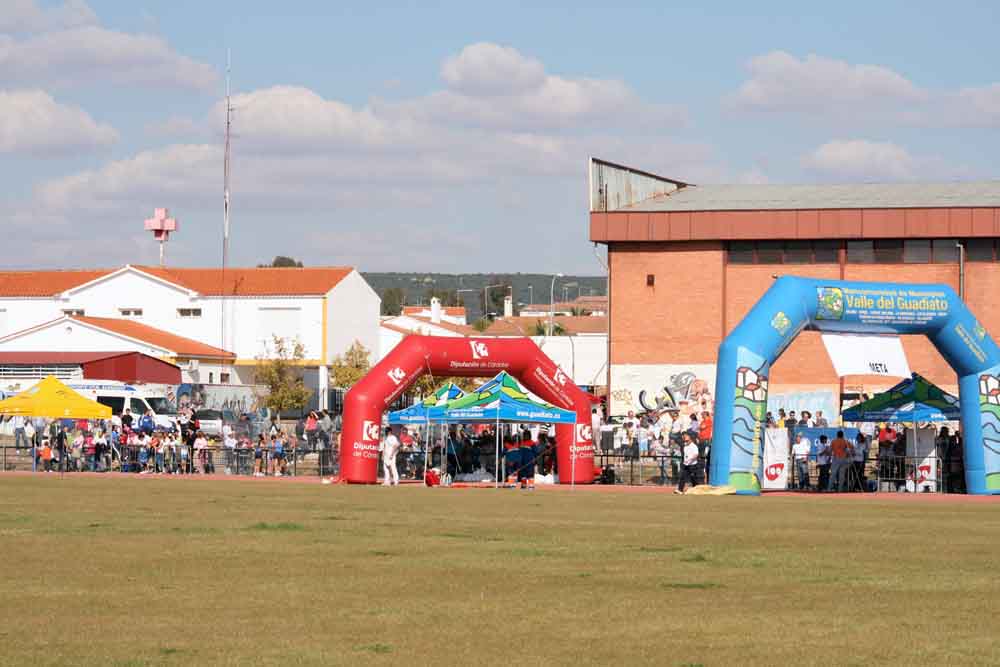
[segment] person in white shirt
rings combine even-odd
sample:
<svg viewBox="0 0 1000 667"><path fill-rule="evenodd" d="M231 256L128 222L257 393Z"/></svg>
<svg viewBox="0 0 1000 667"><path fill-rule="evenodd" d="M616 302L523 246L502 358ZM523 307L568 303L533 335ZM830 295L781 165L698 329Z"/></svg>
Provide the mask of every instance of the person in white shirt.
<svg viewBox="0 0 1000 667"><path fill-rule="evenodd" d="M683 449L683 455L682 468L678 487L674 492L678 494L683 494L687 485L696 486L698 483L697 479L699 463L699 448L689 433L685 431L682 435Z"/></svg>
<svg viewBox="0 0 1000 667"><path fill-rule="evenodd" d="M827 491L829 483L831 464L831 448L826 435L821 435L817 447L816 459L819 472L818 486L816 487L821 491Z"/></svg>
<svg viewBox="0 0 1000 667"><path fill-rule="evenodd" d="M387 486L399 484L399 477L396 464L396 456L400 448L400 443L397 437L393 433L391 428L386 428L382 454L383 460L383 468L384 478L383 485Z"/></svg>
<svg viewBox="0 0 1000 667"><path fill-rule="evenodd" d="M27 449L29 448L25 425L26 423L25 417L19 415L15 415L11 419L15 441L15 447L18 452L22 446Z"/></svg>
<svg viewBox="0 0 1000 667"><path fill-rule="evenodd" d="M810 490L810 485L808 463L811 447L811 441L800 433L796 434L795 442L792 447L792 455L795 466L795 472L797 476L797 488L800 490Z"/></svg>
<svg viewBox="0 0 1000 667"><path fill-rule="evenodd" d="M866 491L867 482L865 476L865 462L869 453L870 442L863 433L858 432L853 450L852 462L854 470L853 482L855 483L856 489L862 492Z"/></svg>
<svg viewBox="0 0 1000 667"><path fill-rule="evenodd" d="M670 433L671 440L681 448L683 445L682 434L689 431L690 427L690 420L676 409L671 409L671 420L672 418Z"/></svg>

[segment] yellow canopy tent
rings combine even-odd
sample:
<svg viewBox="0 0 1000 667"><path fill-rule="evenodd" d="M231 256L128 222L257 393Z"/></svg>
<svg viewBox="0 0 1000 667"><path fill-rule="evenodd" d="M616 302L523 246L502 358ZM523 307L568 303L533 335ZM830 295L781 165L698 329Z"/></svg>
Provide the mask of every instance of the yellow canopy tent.
<svg viewBox="0 0 1000 667"><path fill-rule="evenodd" d="M111 408L89 399L72 390L53 376L49 376L30 388L14 396L0 402L0 414L11 416L15 415L61 419L109 419L112 415Z"/></svg>

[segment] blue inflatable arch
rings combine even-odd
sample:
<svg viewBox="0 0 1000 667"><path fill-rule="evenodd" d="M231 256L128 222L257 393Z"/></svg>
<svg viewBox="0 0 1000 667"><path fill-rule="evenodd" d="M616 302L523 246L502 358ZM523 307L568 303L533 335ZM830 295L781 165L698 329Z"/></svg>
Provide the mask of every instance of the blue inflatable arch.
<svg viewBox="0 0 1000 667"><path fill-rule="evenodd" d="M711 474L713 484L730 484L743 494L759 494L762 469L762 446L770 367L801 331L878 334L925 334L958 375L967 492L974 494L1000 494L1000 349L950 286L861 282L830 281L781 276L719 347Z"/></svg>

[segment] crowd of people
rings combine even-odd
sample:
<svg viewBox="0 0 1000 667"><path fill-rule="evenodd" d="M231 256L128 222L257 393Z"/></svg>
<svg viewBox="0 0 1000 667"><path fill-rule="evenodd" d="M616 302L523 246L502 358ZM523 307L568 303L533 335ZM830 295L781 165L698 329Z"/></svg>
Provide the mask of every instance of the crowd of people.
<svg viewBox="0 0 1000 667"><path fill-rule="evenodd" d="M334 422L327 413L312 413L288 433L272 418L266 433L259 433L255 440L247 433L239 434L232 424L224 423L218 436L208 437L191 409L182 409L177 416L177 429L163 430L157 427L151 412L136 417L127 407L122 413L105 420L77 420L10 417L16 456L30 452L35 469L45 472L107 472L113 470L141 474L175 475L216 473L217 460L225 474L251 474L255 476L280 476L288 474L289 463L294 456L337 446Z"/></svg>

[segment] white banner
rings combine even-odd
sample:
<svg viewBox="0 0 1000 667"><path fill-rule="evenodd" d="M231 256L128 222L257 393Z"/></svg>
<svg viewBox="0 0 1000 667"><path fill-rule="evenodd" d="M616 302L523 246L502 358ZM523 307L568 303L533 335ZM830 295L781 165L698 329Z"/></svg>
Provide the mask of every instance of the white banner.
<svg viewBox="0 0 1000 667"><path fill-rule="evenodd" d="M765 429L763 456L763 477L761 481L761 489L774 490L785 490L788 486L789 448L788 429Z"/></svg>
<svg viewBox="0 0 1000 667"><path fill-rule="evenodd" d="M836 334L822 334L822 339L838 376L857 375L871 375L906 378L912 375L899 336L871 336Z"/></svg>
<svg viewBox="0 0 1000 667"><path fill-rule="evenodd" d="M907 489L912 492L937 492L937 479L936 432L935 428L921 428L914 433L913 429L907 429L908 440L907 445L907 456L912 457L916 462L912 477L907 480Z"/></svg>

